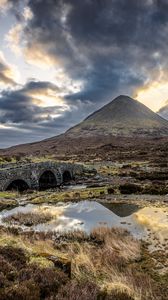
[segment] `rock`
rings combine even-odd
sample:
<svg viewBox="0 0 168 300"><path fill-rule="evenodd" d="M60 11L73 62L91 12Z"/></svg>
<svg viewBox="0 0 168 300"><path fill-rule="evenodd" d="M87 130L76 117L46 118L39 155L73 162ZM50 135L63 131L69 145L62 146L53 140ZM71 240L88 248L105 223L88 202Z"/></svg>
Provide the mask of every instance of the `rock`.
<svg viewBox="0 0 168 300"><path fill-rule="evenodd" d="M55 267L59 268L60 269L66 274L67 274L70 279L71 277L71 261L65 258L61 258L56 256L48 256L47 258L54 263Z"/></svg>
<svg viewBox="0 0 168 300"><path fill-rule="evenodd" d="M157 262L157 265L155 267L156 270L160 270L164 268L164 265L163 264L159 262L158 264Z"/></svg>

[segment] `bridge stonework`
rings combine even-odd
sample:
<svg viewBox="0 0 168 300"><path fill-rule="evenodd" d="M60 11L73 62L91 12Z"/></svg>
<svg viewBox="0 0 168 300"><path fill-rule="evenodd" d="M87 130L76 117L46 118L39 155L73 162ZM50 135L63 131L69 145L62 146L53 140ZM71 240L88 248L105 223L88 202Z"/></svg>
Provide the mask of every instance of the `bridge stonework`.
<svg viewBox="0 0 168 300"><path fill-rule="evenodd" d="M58 186L62 184L63 184L63 175L65 171L69 173L72 179L76 177L78 175L82 174L84 168L82 165L78 164L64 163L60 163L49 161L48 162L32 163L18 164L12 165L5 165L1 167L0 168L0 190L3 191L7 190L10 185L13 181L19 180L24 181L30 189L39 189L39 183L41 176L45 173L43 172L50 171L54 175Z"/></svg>

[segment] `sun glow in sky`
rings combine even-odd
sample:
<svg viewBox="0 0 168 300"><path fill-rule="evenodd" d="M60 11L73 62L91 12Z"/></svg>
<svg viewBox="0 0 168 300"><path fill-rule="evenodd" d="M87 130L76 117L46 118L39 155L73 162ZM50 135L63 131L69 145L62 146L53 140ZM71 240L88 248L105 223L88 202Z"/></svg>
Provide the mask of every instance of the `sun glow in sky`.
<svg viewBox="0 0 168 300"><path fill-rule="evenodd" d="M143 87L136 91L135 94L135 98L139 101L147 106L152 110L155 112L158 112L160 108L161 108L166 104L166 100L168 100L168 83L166 82L160 83L162 82L153 82L148 86L143 88Z"/></svg>
<svg viewBox="0 0 168 300"><path fill-rule="evenodd" d="M168 87L167 80L168 60L168 49L167 45L168 35L168 4L167 0L156 1L152 0L132 1L124 0L103 0L78 1L72 0L40 0L36 1L30 0L0 0L0 148L6 147L15 144L34 141L59 134L79 122L91 113L121 94L125 94L135 98L156 112L165 105L163 115L168 119Z"/></svg>

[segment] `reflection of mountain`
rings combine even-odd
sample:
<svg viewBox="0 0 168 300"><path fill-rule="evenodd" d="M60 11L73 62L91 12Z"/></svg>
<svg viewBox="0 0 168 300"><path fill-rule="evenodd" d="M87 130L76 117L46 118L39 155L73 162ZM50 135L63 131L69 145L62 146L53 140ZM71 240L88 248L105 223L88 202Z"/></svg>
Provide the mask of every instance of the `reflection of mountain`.
<svg viewBox="0 0 168 300"><path fill-rule="evenodd" d="M115 214L120 217L126 217L131 215L139 210L139 206L134 204L122 203L107 203L103 204L103 205L110 210Z"/></svg>

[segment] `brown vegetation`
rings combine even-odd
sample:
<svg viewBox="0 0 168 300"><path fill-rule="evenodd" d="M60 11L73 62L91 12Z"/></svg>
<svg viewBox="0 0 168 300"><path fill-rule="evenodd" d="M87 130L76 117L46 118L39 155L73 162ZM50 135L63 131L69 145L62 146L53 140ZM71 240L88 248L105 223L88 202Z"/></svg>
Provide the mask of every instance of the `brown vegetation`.
<svg viewBox="0 0 168 300"><path fill-rule="evenodd" d="M47 222L51 220L53 216L49 213L45 213L41 212L37 213L33 212L29 213L23 213L19 212L14 214L3 218L3 222L6 222L10 224L17 224L21 225L30 226L36 225L38 224Z"/></svg>
<svg viewBox="0 0 168 300"><path fill-rule="evenodd" d="M30 237L25 234L22 235L22 243L27 246L27 250L11 246L0 246L0 299L5 300L21 299L22 300L38 300L42 299L51 300L94 300L98 299L111 300L113 299L118 300L167 300L166 282L161 284L155 278L147 269L149 263L142 253L141 243L137 241L125 230L116 228L112 229L105 227L94 228L90 235L80 231L59 235L52 243L50 234L42 235L37 233ZM39 259L45 256L45 260L56 254L60 257L67 257L71 260L72 270L71 279L55 264L43 265L39 264ZM40 250L42 243L50 247L46 254ZM12 233L8 233L7 240L13 239L17 242L17 236L13 236ZM5 239L5 228L1 232L1 245ZM165 289L160 293L160 287ZM32 248L33 250L34 259L32 259Z"/></svg>
<svg viewBox="0 0 168 300"><path fill-rule="evenodd" d="M142 192L142 190L141 186L136 184L131 183L127 183L119 186L119 191L120 189L121 194L134 194Z"/></svg>
<svg viewBox="0 0 168 300"><path fill-rule="evenodd" d="M67 277L64 273L59 270L52 268L41 268L35 264L29 264L29 260L22 249L11 247L0 247L0 300L12 300L16 299L23 300L30 300L28 299L36 300L45 299L58 292L59 287L67 282Z"/></svg>

